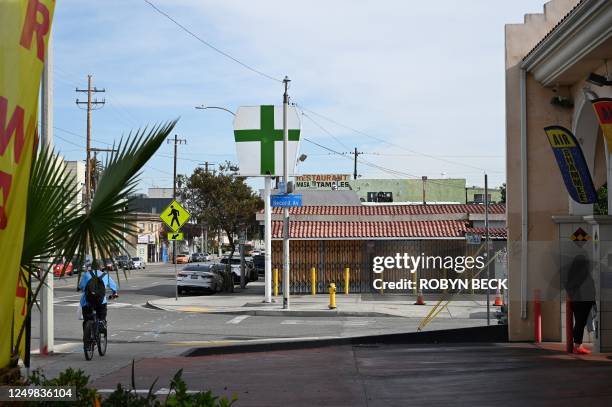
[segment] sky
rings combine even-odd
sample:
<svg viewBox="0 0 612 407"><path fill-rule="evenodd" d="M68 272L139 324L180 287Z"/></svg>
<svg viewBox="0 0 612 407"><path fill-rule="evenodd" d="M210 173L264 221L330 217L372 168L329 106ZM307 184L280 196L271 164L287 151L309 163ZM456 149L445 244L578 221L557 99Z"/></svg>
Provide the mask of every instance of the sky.
<svg viewBox="0 0 612 407"><path fill-rule="evenodd" d="M301 140L300 151L309 157L298 166L298 173L353 173L353 157L347 153L357 147L362 154L357 173L364 178L466 178L468 185L483 185L485 171L492 187L505 182L504 51L504 24L522 22L525 13L542 12L543 0L454 0L420 1L388 0L368 1L346 0L295 2L268 0L249 1L227 0L148 0L203 40L243 63L230 59L209 48L163 16L143 0L111 0L99 1L65 0L57 3L53 29L54 65L54 143L67 160L85 160L86 112L76 105L75 99L86 100L85 93L75 93L75 88L87 88L87 74L93 75L93 85L107 92L95 95L107 104L92 113L92 146L105 149L133 130L180 117L174 132L188 143L178 147L178 173L189 174L202 163L236 162L231 115L221 110L195 110L196 105L219 106L235 111L239 105L282 104L282 78L286 75L291 79L290 98L301 110L302 136L326 148ZM172 186L173 146L165 143L146 166L141 177L140 189ZM260 178L248 182L255 188L262 187Z"/></svg>

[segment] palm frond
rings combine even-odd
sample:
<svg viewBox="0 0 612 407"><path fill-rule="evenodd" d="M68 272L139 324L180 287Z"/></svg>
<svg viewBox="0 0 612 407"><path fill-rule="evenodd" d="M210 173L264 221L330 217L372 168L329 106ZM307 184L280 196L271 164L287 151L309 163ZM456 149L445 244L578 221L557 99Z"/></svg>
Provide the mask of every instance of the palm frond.
<svg viewBox="0 0 612 407"><path fill-rule="evenodd" d="M90 249L95 267L101 259L112 257L115 254L125 252L124 243L128 236L136 236L136 231L133 225L135 219L128 207L137 186L137 178L142 168L162 144L176 124L176 120L171 122L153 127L149 130L145 129L130 134L115 147L116 151L107 160L105 170L101 175L88 212L78 216L68 222L74 231L69 243L70 250L78 250L80 255L84 257L86 248Z"/></svg>
<svg viewBox="0 0 612 407"><path fill-rule="evenodd" d="M65 220L73 218L83 209L77 202L79 191L76 180L70 173L64 161L50 147L40 151L35 157L33 162L30 180L26 213L26 226L21 261L21 266L27 268L32 265L41 266L47 263L51 257L62 256L65 244L69 239L72 231Z"/></svg>

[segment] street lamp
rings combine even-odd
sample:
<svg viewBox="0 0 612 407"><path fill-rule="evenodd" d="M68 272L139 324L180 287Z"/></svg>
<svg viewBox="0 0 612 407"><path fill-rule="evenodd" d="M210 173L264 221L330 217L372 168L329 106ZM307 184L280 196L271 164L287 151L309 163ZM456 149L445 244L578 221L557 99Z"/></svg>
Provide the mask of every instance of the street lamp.
<svg viewBox="0 0 612 407"><path fill-rule="evenodd" d="M235 116L235 113L228 109L223 107L215 106L207 106L202 105L198 106L195 106L195 109L201 110L212 109L222 110L227 112L234 116Z"/></svg>

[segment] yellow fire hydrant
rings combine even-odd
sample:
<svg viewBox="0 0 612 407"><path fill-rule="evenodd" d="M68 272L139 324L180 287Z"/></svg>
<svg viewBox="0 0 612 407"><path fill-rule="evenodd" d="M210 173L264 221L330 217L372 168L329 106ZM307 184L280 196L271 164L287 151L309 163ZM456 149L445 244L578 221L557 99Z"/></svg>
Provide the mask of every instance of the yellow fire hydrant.
<svg viewBox="0 0 612 407"><path fill-rule="evenodd" d="M329 309L336 309L336 287L335 283L331 283L328 287L329 289L330 298Z"/></svg>

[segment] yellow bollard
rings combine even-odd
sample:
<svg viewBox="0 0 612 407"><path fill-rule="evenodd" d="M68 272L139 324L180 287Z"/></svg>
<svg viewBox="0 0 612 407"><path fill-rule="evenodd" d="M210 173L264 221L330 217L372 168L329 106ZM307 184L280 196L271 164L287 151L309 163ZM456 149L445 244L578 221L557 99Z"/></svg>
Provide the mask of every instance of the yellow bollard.
<svg viewBox="0 0 612 407"><path fill-rule="evenodd" d="M336 293L336 287L335 283L330 283L329 287L328 285L330 298L329 309L336 309L336 297L335 299Z"/></svg>
<svg viewBox="0 0 612 407"><path fill-rule="evenodd" d="M311 293L312 295L316 295L316 271L315 267L312 267L311 270Z"/></svg>
<svg viewBox="0 0 612 407"><path fill-rule="evenodd" d="M274 268L273 272L274 290L274 296L278 296L278 269L276 268Z"/></svg>
<svg viewBox="0 0 612 407"><path fill-rule="evenodd" d="M350 273L350 271L349 267L346 267L344 271L345 277L345 285L344 294L347 295L349 294Z"/></svg>

